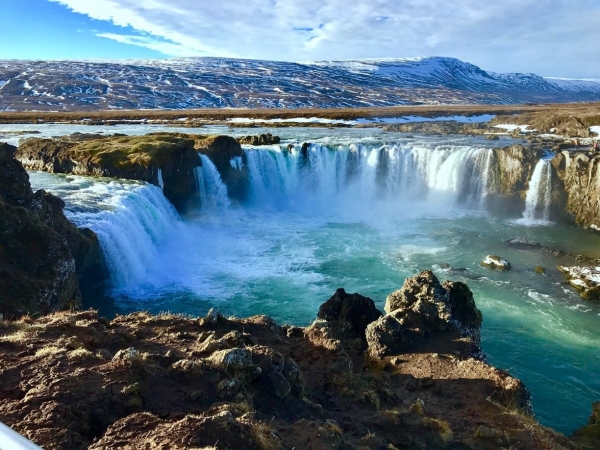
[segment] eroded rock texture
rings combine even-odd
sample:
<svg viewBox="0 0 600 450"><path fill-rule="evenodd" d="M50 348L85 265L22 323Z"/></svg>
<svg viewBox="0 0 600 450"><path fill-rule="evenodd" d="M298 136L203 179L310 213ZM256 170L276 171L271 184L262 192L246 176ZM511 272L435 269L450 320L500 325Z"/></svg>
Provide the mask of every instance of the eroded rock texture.
<svg viewBox="0 0 600 450"><path fill-rule="evenodd" d="M0 313L8 318L28 314L46 314L52 311L79 307L81 303L79 280L98 281L106 276L97 237L91 230L79 230L67 220L63 213L64 202L42 190L32 193L27 173L23 167L14 157L16 148L7 144L0 144Z"/></svg>
<svg viewBox="0 0 600 450"><path fill-rule="evenodd" d="M188 137L182 137L167 133L142 136L118 136L96 137L85 139L67 137L59 139L44 139L32 138L20 143L16 156L28 170L39 170L55 173L63 173L120 178L144 181L162 187L165 195L179 212L185 212L199 204L199 200L195 169L202 164L194 145L194 140Z"/></svg>
<svg viewBox="0 0 600 450"><path fill-rule="evenodd" d="M345 331L342 345L332 349L310 335L312 327L279 326L267 316L230 320L212 310L203 318L185 318L178 315L137 313L107 321L92 311L58 313L38 319L0 323L0 420L49 450L60 449L166 448L269 449L412 449L575 448L567 438L541 426L528 414L528 391L519 380L469 355L464 342L445 332L418 339L394 356L381 357L365 354L366 340L361 331L364 317L375 317L370 301L338 291L327 307L333 306L326 322ZM452 292L447 313L478 324L481 316L469 316L475 305L468 305L469 295L454 284L434 285L434 290ZM375 323L396 318L384 316L367 325L366 334ZM415 303L441 300L423 297ZM346 345L357 340L364 346Z"/></svg>

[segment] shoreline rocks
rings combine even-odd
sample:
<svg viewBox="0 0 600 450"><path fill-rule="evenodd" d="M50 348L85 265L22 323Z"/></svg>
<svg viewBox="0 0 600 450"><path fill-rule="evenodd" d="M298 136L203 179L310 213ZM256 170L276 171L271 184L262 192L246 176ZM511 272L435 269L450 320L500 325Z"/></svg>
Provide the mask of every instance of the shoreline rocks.
<svg viewBox="0 0 600 450"><path fill-rule="evenodd" d="M461 326L478 332L482 320L466 284L448 281L441 283L428 271L408 279L391 298L402 306L383 317L369 298L339 290L319 309L317 321L327 327L280 326L265 315L231 320L212 310L203 318L188 318L177 315L139 312L107 321L94 311L64 312L22 322L0 322L0 420L48 450L72 448L110 449L125 444L135 449L151 445L177 449L194 447L266 449L302 448L311 449L447 448L470 449L507 447L535 449L552 448L576 449L571 440L538 424L529 414L529 396L526 387L518 380L470 355L474 337L462 333ZM310 332L327 328L341 338L341 345L332 348L316 344ZM402 345L406 330L414 332L409 346ZM386 351L364 351L376 341ZM418 333L417 328L429 329L430 333Z"/></svg>
<svg viewBox="0 0 600 450"><path fill-rule="evenodd" d="M559 271L562 272L569 284L580 292L581 297L590 300L600 300L600 267L584 266L558 266Z"/></svg>

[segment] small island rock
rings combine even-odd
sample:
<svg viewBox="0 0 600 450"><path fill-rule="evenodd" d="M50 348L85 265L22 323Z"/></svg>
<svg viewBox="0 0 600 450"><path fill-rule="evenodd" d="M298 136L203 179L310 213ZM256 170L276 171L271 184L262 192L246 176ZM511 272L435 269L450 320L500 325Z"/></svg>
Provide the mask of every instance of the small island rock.
<svg viewBox="0 0 600 450"><path fill-rule="evenodd" d="M511 263L506 260L498 256L494 255L487 255L482 263L481 261L481 266L502 271L506 271L511 269Z"/></svg>

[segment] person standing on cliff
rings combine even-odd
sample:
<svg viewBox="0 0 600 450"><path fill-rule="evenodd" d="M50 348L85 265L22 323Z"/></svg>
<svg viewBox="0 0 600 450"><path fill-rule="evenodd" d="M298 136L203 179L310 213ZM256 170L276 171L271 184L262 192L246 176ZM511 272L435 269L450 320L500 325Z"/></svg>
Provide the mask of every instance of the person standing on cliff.
<svg viewBox="0 0 600 450"><path fill-rule="evenodd" d="M593 147L594 151L598 151L599 147L599 144L597 140L593 142Z"/></svg>
<svg viewBox="0 0 600 450"><path fill-rule="evenodd" d="M574 140L575 145L575 149L578 149L579 145L579 140L580 139L576 138Z"/></svg>

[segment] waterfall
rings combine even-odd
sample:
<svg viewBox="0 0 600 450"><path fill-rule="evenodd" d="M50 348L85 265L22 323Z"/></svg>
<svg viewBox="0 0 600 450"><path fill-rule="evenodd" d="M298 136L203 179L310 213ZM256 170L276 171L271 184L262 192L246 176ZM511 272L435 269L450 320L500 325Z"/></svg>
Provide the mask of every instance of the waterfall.
<svg viewBox="0 0 600 450"><path fill-rule="evenodd" d="M164 190L164 183L162 173L162 171L159 167L158 169L158 173L157 175L159 187L163 190Z"/></svg>
<svg viewBox="0 0 600 450"><path fill-rule="evenodd" d="M202 166L196 168L196 177L200 196L201 208L204 210L227 209L230 205L230 201L227 192L227 188L223 182L217 169L210 159L205 155L199 154L202 162Z"/></svg>
<svg viewBox="0 0 600 450"><path fill-rule="evenodd" d="M537 224L548 223L550 214L551 194L551 176L552 174L550 161L541 159L536 165L531 179L529 183L529 187L526 196L526 207L523 216L524 223Z"/></svg>
<svg viewBox="0 0 600 450"><path fill-rule="evenodd" d="M66 213L69 219L79 227L88 227L96 233L110 273L113 287L124 288L137 282L145 276L149 262L156 260L157 247L166 236L174 231L179 222L179 217L174 209L164 196L160 188L152 185L140 184L122 184L117 181L105 184L94 184L89 187L78 190L78 198L64 198L67 202Z"/></svg>
<svg viewBox="0 0 600 450"><path fill-rule="evenodd" d="M298 145L289 152L286 146L263 148L245 148L245 152L249 174L251 202L256 206L288 207L292 205L305 204L326 206L361 205L367 207L375 201L397 202L418 202L446 207L460 205L481 208L494 181L490 175L493 153L490 149L467 147L430 147L419 145L367 145L357 144L334 146L312 144L303 155Z"/></svg>

